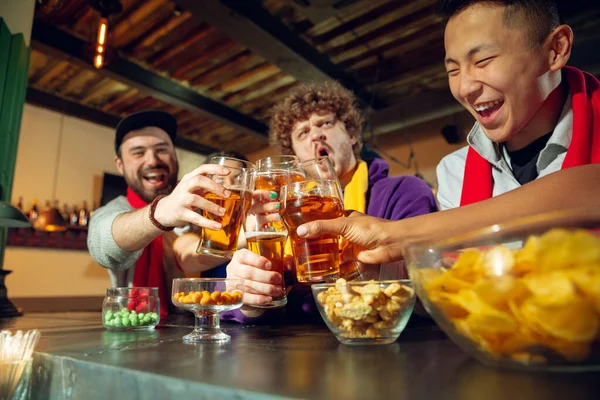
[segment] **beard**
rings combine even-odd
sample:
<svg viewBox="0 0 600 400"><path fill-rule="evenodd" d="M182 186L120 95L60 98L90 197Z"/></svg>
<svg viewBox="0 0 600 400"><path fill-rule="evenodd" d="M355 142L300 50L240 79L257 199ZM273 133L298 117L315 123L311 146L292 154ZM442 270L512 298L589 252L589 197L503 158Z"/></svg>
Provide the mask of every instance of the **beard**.
<svg viewBox="0 0 600 400"><path fill-rule="evenodd" d="M124 176L126 183L137 195L147 203L151 203L158 195L169 195L173 190L177 184L178 169L179 169L178 163L176 160L173 170L171 171L168 165L162 163L136 171L126 172ZM151 171L156 171L159 170L165 171L167 175L167 182L165 186L160 188L146 188L143 183L144 175Z"/></svg>

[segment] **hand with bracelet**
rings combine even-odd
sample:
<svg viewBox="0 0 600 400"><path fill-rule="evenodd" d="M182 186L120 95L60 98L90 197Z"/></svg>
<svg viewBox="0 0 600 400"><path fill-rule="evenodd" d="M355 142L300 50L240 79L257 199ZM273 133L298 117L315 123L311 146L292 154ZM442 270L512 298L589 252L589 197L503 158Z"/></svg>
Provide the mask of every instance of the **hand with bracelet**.
<svg viewBox="0 0 600 400"><path fill-rule="evenodd" d="M231 194L223 186L208 178L209 174L225 176L231 172L223 166L211 164L204 164L184 176L168 196L157 196L149 206L127 213L120 214L115 220L112 227L112 232L116 243L123 249L129 251L135 251L145 246L164 231L168 231L175 227L181 227L191 223L200 228L217 230L221 228L221 224L203 217L200 213L201 210L221 216L226 210L203 197L210 192L226 198Z"/></svg>
<svg viewBox="0 0 600 400"><path fill-rule="evenodd" d="M161 198L156 205L153 217L163 227L180 227L190 223L199 227L215 230L220 230L221 224L201 216L198 211L203 210L219 216L224 215L225 209L207 200L203 196L210 192L226 198L231 194L223 186L208 178L208 174L226 176L231 172L225 167L214 164L204 164L184 176L169 195Z"/></svg>

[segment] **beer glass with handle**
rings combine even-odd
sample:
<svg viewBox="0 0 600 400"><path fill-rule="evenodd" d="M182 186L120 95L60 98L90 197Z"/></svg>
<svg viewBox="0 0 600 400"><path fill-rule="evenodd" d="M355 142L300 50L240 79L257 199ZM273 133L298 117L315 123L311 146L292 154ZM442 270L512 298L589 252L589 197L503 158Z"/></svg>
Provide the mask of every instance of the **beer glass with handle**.
<svg viewBox="0 0 600 400"><path fill-rule="evenodd" d="M290 236L295 263L298 282L311 283L335 280L340 277L339 252L339 235L325 235L321 237L310 239L300 238L296 233L297 227L306 222L323 219L333 219L344 215L344 210L340 185L329 161L321 158L300 164L306 180L288 184L282 187L282 199L281 216Z"/></svg>
<svg viewBox="0 0 600 400"><path fill-rule="evenodd" d="M243 160L227 157L212 157L209 162L227 167L231 171L227 176L213 175L207 176L222 185L232 193L228 198L223 198L213 193L206 194L204 198L226 209L224 216L218 216L202 210L202 214L205 218L213 220L222 224L222 228L218 230L203 229L198 247L197 253L227 258L231 258L237 249L238 240L246 213L251 203L251 194L252 180L255 174L247 173L255 168L253 164Z"/></svg>

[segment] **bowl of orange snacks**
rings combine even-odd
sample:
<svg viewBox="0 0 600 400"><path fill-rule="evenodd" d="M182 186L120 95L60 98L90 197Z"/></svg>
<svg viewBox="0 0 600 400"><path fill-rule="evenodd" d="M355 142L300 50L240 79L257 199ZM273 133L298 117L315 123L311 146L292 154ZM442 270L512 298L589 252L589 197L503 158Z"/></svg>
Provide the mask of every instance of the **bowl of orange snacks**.
<svg viewBox="0 0 600 400"><path fill-rule="evenodd" d="M408 246L406 252L408 270L418 296L426 309L445 333L463 349L485 364L512 368L566 371L600 369L600 228L600 209L588 209L537 215L490 227L441 242Z"/></svg>
<svg viewBox="0 0 600 400"><path fill-rule="evenodd" d="M244 288L244 279L193 278L173 279L172 292L172 301L175 306L192 312L195 316L195 330L182 338L184 342L225 342L230 340L230 336L221 331L219 324L219 313L242 307Z"/></svg>

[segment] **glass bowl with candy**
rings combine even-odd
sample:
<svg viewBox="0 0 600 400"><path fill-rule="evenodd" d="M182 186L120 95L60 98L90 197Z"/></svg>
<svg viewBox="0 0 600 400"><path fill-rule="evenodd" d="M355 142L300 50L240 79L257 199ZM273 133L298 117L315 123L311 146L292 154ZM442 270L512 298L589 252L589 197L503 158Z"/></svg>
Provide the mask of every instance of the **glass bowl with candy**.
<svg viewBox="0 0 600 400"><path fill-rule="evenodd" d="M600 209L582 209L536 215L493 226L436 243L414 244L405 249L408 271L419 298L429 313L450 338L464 350L486 365L530 370L575 371L600 369Z"/></svg>
<svg viewBox="0 0 600 400"><path fill-rule="evenodd" d="M244 280L229 278L181 278L173 280L172 289L172 301L175 306L192 312L195 317L195 328L191 333L183 337L183 341L189 343L206 342L220 343L230 341L230 336L220 330L219 313L242 307L244 290Z"/></svg>
<svg viewBox="0 0 600 400"><path fill-rule="evenodd" d="M126 287L116 287L107 289L102 309L102 319L104 327L110 330L151 330L159 323L160 317L160 305L157 287L138 287L134 288Z"/></svg>

